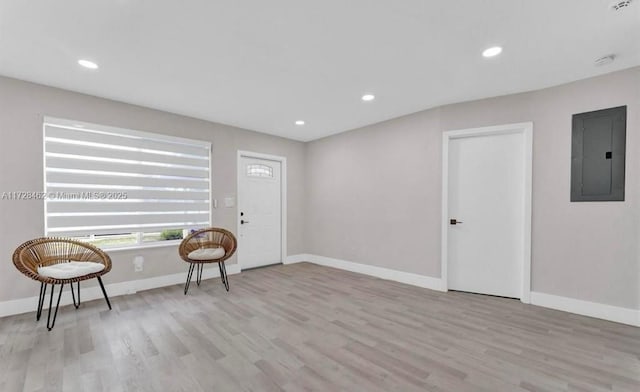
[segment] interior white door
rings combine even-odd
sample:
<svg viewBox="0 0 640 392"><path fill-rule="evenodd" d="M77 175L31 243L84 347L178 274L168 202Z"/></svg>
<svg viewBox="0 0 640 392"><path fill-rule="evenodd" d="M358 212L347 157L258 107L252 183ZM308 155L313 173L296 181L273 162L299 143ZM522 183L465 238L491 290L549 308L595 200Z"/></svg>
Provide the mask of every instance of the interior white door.
<svg viewBox="0 0 640 392"><path fill-rule="evenodd" d="M282 196L281 191L281 162L247 157L241 157L239 161L238 218L239 225L238 256L239 263L242 269L253 268L282 262L281 247L282 226L281 221Z"/></svg>
<svg viewBox="0 0 640 392"><path fill-rule="evenodd" d="M448 180L448 211L449 215L448 230L448 285L449 289L509 297L520 298L522 291L522 263L524 251L525 188L524 153L525 137L523 133L508 133L454 138L449 141Z"/></svg>

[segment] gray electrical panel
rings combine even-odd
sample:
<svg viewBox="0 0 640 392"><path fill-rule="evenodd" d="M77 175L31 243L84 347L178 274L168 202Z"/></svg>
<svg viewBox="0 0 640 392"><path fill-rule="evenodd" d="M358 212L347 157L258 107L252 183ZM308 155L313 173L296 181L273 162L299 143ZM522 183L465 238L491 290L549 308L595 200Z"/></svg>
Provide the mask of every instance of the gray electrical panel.
<svg viewBox="0 0 640 392"><path fill-rule="evenodd" d="M625 175L626 119L627 106L613 108L578 114L573 115L572 124L571 196L571 201L624 201Z"/></svg>

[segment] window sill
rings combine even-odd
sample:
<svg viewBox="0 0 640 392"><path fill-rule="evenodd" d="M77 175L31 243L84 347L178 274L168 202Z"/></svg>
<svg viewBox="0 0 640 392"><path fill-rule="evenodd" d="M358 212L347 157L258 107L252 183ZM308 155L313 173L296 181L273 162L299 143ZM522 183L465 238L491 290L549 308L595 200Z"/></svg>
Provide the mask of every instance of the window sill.
<svg viewBox="0 0 640 392"><path fill-rule="evenodd" d="M134 251L144 249L148 249L170 247L178 247L182 240L171 240L169 241L165 241L146 244L139 244L123 247L106 248L102 248L103 251L107 253L115 252L130 251Z"/></svg>

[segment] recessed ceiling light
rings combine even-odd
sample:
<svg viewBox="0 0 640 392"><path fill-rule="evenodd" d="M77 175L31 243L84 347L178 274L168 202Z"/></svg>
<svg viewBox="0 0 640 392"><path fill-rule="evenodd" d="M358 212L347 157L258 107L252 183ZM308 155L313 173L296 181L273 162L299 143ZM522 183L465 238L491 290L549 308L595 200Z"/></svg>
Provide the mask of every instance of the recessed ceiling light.
<svg viewBox="0 0 640 392"><path fill-rule="evenodd" d="M297 120L296 122L295 120L295 124L301 126L301 125L305 125L305 121L301 120Z"/></svg>
<svg viewBox="0 0 640 392"><path fill-rule="evenodd" d="M362 100L365 101L371 101L375 99L375 96L371 94L366 94L362 96Z"/></svg>
<svg viewBox="0 0 640 392"><path fill-rule="evenodd" d="M502 52L502 48L498 46L493 46L495 47L491 47L483 51L482 55L485 57L492 57L496 56Z"/></svg>
<svg viewBox="0 0 640 392"><path fill-rule="evenodd" d="M97 69L98 67L98 65L92 61L81 59L82 60L78 60L78 64L86 68L91 69Z"/></svg>

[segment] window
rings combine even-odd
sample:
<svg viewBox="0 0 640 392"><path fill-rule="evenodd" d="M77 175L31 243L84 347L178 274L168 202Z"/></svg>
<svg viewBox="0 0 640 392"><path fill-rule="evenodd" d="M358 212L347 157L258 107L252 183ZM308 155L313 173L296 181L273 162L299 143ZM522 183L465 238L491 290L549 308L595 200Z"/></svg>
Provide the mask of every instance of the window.
<svg viewBox="0 0 640 392"><path fill-rule="evenodd" d="M248 164L247 167L247 175L254 177L260 177L273 178L273 168L269 166L260 164Z"/></svg>
<svg viewBox="0 0 640 392"><path fill-rule="evenodd" d="M50 118L45 118L44 127L45 235L73 237L90 242L102 247L131 247L180 239L191 230L210 226L210 143L150 133Z"/></svg>

